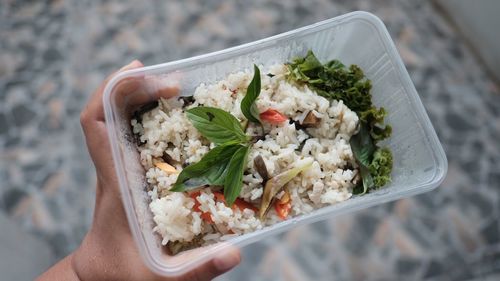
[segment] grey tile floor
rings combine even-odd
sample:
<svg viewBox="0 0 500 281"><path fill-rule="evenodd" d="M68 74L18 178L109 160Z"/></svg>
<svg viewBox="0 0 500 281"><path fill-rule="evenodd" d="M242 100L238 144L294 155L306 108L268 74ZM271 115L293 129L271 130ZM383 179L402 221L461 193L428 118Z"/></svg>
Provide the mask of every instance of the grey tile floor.
<svg viewBox="0 0 500 281"><path fill-rule="evenodd" d="M90 224L94 198L94 172L87 154L77 118L90 93L108 73L135 58L147 64L160 63L220 49L272 35L354 10L368 10L382 18L393 37L447 153L449 161L449 173L443 185L433 192L292 230L244 249L244 263L237 269L219 280L491 280L500 273L500 93L461 39L428 1L393 0L311 1L158 1L92 1L88 0L20 1L0 1L0 182L0 209L23 229L49 245L55 256L62 257L76 248Z"/></svg>

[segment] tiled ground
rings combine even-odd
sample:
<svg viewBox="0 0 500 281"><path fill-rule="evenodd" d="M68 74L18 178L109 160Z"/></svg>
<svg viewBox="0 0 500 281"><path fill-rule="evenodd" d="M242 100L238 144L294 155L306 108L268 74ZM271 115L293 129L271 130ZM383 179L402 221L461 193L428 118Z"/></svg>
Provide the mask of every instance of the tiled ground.
<svg viewBox="0 0 500 281"><path fill-rule="evenodd" d="M372 11L383 19L393 37L448 155L450 172L442 187L433 192L300 228L244 249L244 264L220 280L384 280L494 280L500 273L500 94L462 41L428 1L364 1L360 0L328 1L324 0L302 1L202 1L105 1L75 0L41 1L7 1L0 1L0 181L0 208L27 231L35 234L50 244L56 255L62 257L76 247L86 231L92 217L94 173L86 152L78 121L78 113L91 92L108 73L135 58L151 64L173 60L220 49L275 34L354 10Z"/></svg>

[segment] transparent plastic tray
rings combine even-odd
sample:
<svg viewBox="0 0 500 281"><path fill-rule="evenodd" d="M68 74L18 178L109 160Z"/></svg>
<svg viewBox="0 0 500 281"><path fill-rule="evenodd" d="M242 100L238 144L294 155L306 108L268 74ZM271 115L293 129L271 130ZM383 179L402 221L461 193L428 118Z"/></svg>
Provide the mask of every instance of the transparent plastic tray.
<svg viewBox="0 0 500 281"><path fill-rule="evenodd" d="M382 21L374 15L364 12L353 12L288 32L239 46L212 53L181 60L132 70L121 73L112 79L105 88L104 101L107 128L124 205L132 233L140 253L146 265L161 275L179 275L209 259L229 245L241 247L301 224L306 224L431 190L441 183L447 171L447 159L430 121L390 36ZM373 83L372 95L375 105L385 107L389 113L386 121L393 126L393 136L385 143L392 149L394 156L394 166L391 184L381 189L362 196L356 196L344 202L317 210L309 214L293 218L255 232L234 238L226 243L221 243L195 252L189 251L170 257L161 246L160 239L153 231L154 224L148 207L149 199L145 189L145 172L140 163L137 149L131 140L130 113L140 105L157 99L160 91L172 86L178 87L181 95L191 95L200 83L210 83L221 79L230 73L251 68L254 63L264 68L273 64L286 62L296 56L305 54L311 48L321 61L340 59L345 65L358 64Z"/></svg>

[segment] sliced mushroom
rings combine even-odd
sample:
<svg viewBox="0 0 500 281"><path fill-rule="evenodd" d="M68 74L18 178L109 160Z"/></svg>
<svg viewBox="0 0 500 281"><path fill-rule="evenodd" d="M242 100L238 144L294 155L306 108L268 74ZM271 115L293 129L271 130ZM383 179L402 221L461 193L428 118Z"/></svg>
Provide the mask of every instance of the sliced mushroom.
<svg viewBox="0 0 500 281"><path fill-rule="evenodd" d="M281 173L267 181L264 187L263 195L261 204L259 212L259 216L261 220L264 218L270 207L272 202L275 197L283 188L286 184L301 172L307 170L312 164L312 159L308 159L310 160L304 161L294 168Z"/></svg>
<svg viewBox="0 0 500 281"><path fill-rule="evenodd" d="M168 153L164 152L161 158L162 158L162 160L166 163L170 164L174 161L173 160L172 158Z"/></svg>
<svg viewBox="0 0 500 281"><path fill-rule="evenodd" d="M264 182L266 182L269 178L268 171L265 163L261 155L258 155L258 156L254 158L254 166L259 175L261 176Z"/></svg>
<svg viewBox="0 0 500 281"><path fill-rule="evenodd" d="M179 99L183 100L184 104L184 106L186 106L191 105L194 101L194 97L192 96L181 96L183 97L179 97Z"/></svg>
<svg viewBox="0 0 500 281"><path fill-rule="evenodd" d="M314 113L313 111L309 111L308 113L302 122L301 125L305 127L317 127L319 124L321 120L321 118L317 117Z"/></svg>

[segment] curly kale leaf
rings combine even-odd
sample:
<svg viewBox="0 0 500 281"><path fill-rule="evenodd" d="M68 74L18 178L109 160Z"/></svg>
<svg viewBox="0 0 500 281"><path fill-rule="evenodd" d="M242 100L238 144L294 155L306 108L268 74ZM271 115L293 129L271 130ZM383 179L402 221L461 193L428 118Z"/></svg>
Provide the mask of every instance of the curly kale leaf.
<svg viewBox="0 0 500 281"><path fill-rule="evenodd" d="M389 124L384 126L384 119L387 114L386 110L382 107L378 109L373 107L368 110L361 112L359 117L362 123L367 124L370 132L370 135L375 142L377 142L387 138L392 134L392 128Z"/></svg>
<svg viewBox="0 0 500 281"><path fill-rule="evenodd" d="M371 88L371 84L370 80L366 79L362 70L357 65L352 65L348 68L338 60L334 60L330 61L325 64L321 64L312 51L309 50L306 56L301 58L295 58L288 66L289 72L288 79L299 84L306 84L320 95L326 98L340 100L353 111L360 112L370 109L372 105L370 92Z"/></svg>
<svg viewBox="0 0 500 281"><path fill-rule="evenodd" d="M369 166L370 174L372 175L373 181L375 188L383 186L391 181L391 173L393 165L393 159L391 151L387 148L378 148L373 155L373 159Z"/></svg>

